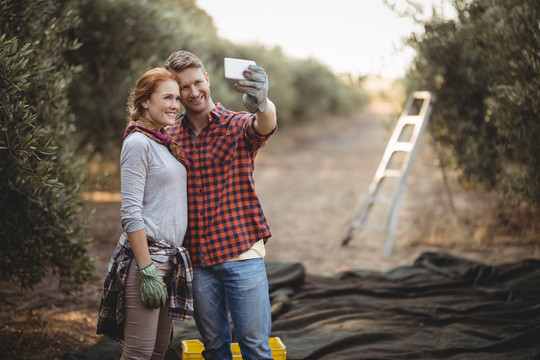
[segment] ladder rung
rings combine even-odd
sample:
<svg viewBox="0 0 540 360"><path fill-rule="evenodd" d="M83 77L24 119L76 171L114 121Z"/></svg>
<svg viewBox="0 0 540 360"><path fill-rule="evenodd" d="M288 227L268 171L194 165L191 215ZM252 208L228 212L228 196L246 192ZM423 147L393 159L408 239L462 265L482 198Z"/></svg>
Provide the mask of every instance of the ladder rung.
<svg viewBox="0 0 540 360"><path fill-rule="evenodd" d="M392 151L398 151L409 152L412 150L413 146L413 144L409 142L396 142L392 144L391 143L390 147Z"/></svg>
<svg viewBox="0 0 540 360"><path fill-rule="evenodd" d="M402 116L398 121L402 124L418 125L419 124L423 121L423 117L418 115L404 115L406 116Z"/></svg>

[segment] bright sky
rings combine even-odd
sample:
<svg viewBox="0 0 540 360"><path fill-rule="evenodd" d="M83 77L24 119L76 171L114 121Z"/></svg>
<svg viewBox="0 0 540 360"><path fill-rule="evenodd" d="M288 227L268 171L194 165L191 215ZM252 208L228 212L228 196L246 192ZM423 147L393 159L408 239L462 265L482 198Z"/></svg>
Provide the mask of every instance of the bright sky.
<svg viewBox="0 0 540 360"><path fill-rule="evenodd" d="M271 46L279 45L287 55L297 58L313 57L328 65L337 73L346 72L356 75L374 74L389 78L393 78L402 76L413 57L413 50L404 46L401 38L421 29L409 19L399 17L380 0L197 0L197 4L212 17L221 37L228 39L236 43L250 43L255 42ZM415 0L429 8L430 3L441 4L434 0Z"/></svg>

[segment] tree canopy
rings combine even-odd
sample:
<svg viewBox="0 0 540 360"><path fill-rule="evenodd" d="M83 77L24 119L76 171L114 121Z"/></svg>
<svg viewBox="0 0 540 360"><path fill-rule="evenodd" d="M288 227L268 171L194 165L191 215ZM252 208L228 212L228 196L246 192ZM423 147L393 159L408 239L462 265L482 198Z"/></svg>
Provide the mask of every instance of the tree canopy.
<svg viewBox="0 0 540 360"><path fill-rule="evenodd" d="M452 0L457 16L446 20L437 13L423 23L425 32L421 34L413 34L409 39L409 43L416 51L416 57L407 77L409 89L416 88L428 89L436 94L437 100L431 119L438 146L444 156L444 160L459 169L464 183L482 186L502 193L514 201L540 206L540 164L535 158L540 151L538 139L540 135L540 51L540 3L536 0Z"/></svg>

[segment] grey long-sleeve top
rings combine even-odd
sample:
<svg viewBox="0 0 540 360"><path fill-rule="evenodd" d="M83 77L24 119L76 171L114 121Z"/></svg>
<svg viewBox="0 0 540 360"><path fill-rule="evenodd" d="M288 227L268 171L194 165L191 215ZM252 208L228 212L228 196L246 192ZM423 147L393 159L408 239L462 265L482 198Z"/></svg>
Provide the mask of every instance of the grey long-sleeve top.
<svg viewBox="0 0 540 360"><path fill-rule="evenodd" d="M160 144L141 133L135 132L124 139L120 158L121 176L121 223L124 230L129 233L145 228L148 236L165 240L174 247L181 247L187 227L187 206L186 169L169 151L166 146Z"/></svg>

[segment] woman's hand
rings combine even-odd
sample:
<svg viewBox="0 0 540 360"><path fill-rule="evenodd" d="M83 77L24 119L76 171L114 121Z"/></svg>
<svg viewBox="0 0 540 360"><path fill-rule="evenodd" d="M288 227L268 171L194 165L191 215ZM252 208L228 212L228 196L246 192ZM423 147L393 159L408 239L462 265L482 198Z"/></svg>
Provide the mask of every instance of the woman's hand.
<svg viewBox="0 0 540 360"><path fill-rule="evenodd" d="M141 281L141 300L147 308L156 309L165 306L167 298L167 288L165 283L158 276L154 263L152 263L142 269L137 268L138 274Z"/></svg>

